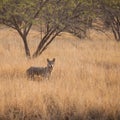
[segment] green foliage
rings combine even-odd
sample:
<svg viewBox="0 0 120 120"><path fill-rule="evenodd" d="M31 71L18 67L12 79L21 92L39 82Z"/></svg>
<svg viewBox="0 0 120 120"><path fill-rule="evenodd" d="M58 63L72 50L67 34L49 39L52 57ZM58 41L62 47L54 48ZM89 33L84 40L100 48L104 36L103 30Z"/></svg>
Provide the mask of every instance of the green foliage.
<svg viewBox="0 0 120 120"><path fill-rule="evenodd" d="M112 31L116 40L119 41L120 41L120 31L119 33L120 29L120 0L99 0L99 3L98 1L100 8L101 17L104 23L106 28L111 28Z"/></svg>
<svg viewBox="0 0 120 120"><path fill-rule="evenodd" d="M33 19L36 12L39 9L38 4L39 0L33 0L35 1L29 0L7 0L3 2L1 2L0 6L1 4L0 11L0 20L6 24L12 27L14 27L14 23L13 18L15 18L16 22L25 23L21 26L22 28L25 24L26 23L30 23Z"/></svg>
<svg viewBox="0 0 120 120"><path fill-rule="evenodd" d="M120 4L120 1L118 0L104 0L104 3L109 5L110 6L116 5Z"/></svg>
<svg viewBox="0 0 120 120"><path fill-rule="evenodd" d="M120 10L120 0L104 0L103 2L105 6L106 6L112 9L116 10Z"/></svg>
<svg viewBox="0 0 120 120"><path fill-rule="evenodd" d="M71 26L71 24L76 23L74 22L78 23L78 21L76 21L76 20L80 19L78 20L83 21L85 22L88 17L89 16L90 16L92 9L92 3L91 1L93 0L89 0L89 3L88 0L61 0L57 1L55 0L51 0L47 6L45 6L42 12L43 13L42 17L47 24L48 22L50 26L56 26L60 28L61 29L65 27L66 26ZM82 22L80 23L80 21L79 24L83 24Z"/></svg>
<svg viewBox="0 0 120 120"><path fill-rule="evenodd" d="M0 23L4 24L15 29L18 32L22 39L24 44L26 55L26 56L30 58L30 52L27 41L27 36L33 24L34 19L35 20L39 13L44 3L48 1L46 0L33 0L35 1L31 0L7 0L5 1L1 1L0 4Z"/></svg>

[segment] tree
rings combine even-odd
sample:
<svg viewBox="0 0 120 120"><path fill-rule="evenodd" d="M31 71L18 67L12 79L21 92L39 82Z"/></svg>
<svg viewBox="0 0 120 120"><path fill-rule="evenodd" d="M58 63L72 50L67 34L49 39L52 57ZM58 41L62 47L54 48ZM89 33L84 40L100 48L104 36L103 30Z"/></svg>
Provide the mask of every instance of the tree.
<svg viewBox="0 0 120 120"><path fill-rule="evenodd" d="M102 13L101 16L102 19L105 24L105 25L107 28L111 28L115 38L117 41L120 41L120 0L99 0L99 4L101 12Z"/></svg>
<svg viewBox="0 0 120 120"><path fill-rule="evenodd" d="M74 33L77 31L78 32L85 32L88 27L88 21L92 12L92 0L52 0L42 9L42 13L44 13L40 15L41 26L44 27L40 30L42 30L41 35L44 31L44 33L42 36L42 38L36 50L33 55L33 57L36 57L42 53L55 38L60 32L67 31Z"/></svg>
<svg viewBox="0 0 120 120"><path fill-rule="evenodd" d="M31 0L2 0L0 3L0 23L4 24L14 29L18 32L21 37L23 41L25 50L26 56L30 58L30 52L29 47L27 41L27 36L33 24L35 19L36 19L40 12L42 8L49 0L33 0L35 1Z"/></svg>
<svg viewBox="0 0 120 120"><path fill-rule="evenodd" d="M2 0L2 2L0 2L0 22L16 30L17 30L23 41L25 49L26 55L27 57L31 57L30 52L27 41L27 36L31 28L34 23L35 22L39 21L41 28L41 39L37 48L33 55L33 58L36 57L42 53L51 43L59 33L65 31L70 32L76 35L81 38L85 36L86 35L86 31L90 26L90 21L93 15L92 14L93 7L92 6L94 2L93 1L95 0L33 0Z"/></svg>

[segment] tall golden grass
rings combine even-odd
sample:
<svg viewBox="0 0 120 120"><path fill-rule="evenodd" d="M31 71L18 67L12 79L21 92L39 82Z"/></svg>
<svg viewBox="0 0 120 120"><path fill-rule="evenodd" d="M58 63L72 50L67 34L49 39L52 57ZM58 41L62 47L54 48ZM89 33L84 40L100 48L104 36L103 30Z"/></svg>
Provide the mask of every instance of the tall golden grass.
<svg viewBox="0 0 120 120"><path fill-rule="evenodd" d="M113 37L111 33L106 32L107 36L102 33L91 30L90 33L89 38L81 40L68 33L61 33L42 55L35 59L27 60L24 53L24 47L22 41L17 32L11 29L7 28L2 28L0 31L0 119L3 120L120 120L120 55L120 43L116 42ZM28 67L33 66L46 66L46 58L53 58L54 56L56 59L56 63L51 76L50 80L35 81L27 80L25 72ZM31 52L32 54L39 43L40 37L39 31L32 30L29 35L28 40Z"/></svg>

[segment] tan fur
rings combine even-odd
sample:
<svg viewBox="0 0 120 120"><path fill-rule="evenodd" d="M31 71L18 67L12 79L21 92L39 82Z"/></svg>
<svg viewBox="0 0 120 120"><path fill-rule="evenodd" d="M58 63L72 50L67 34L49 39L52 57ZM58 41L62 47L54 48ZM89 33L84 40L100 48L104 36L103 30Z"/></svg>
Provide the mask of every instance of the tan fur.
<svg viewBox="0 0 120 120"><path fill-rule="evenodd" d="M45 67L33 67L33 66L27 69L26 72L28 78L34 79L35 75L38 76L45 78L49 78L53 69L55 62L55 58L52 59L54 60L51 60L47 59L47 66Z"/></svg>

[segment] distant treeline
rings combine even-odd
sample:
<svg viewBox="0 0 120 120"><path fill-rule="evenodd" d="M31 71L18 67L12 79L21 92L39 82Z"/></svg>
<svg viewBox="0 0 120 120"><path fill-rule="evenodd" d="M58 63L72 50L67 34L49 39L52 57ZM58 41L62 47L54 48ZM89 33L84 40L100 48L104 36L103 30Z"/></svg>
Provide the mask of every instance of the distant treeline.
<svg viewBox="0 0 120 120"><path fill-rule="evenodd" d="M24 44L25 52L27 57L31 59L31 55L27 40L27 36L33 24L34 25L39 25L40 29L41 39L38 45L38 46L32 56L33 58L39 56L49 45L60 32L66 31L71 33L79 37L80 38L86 37L87 32L86 31L91 28L93 28L99 30L109 29L113 32L114 36L117 41L120 41L120 0L33 0L1 0L0 3L0 23L8 26L14 29L18 32L21 37ZM92 24L97 22L98 20L105 24L101 27L97 27L100 25Z"/></svg>

